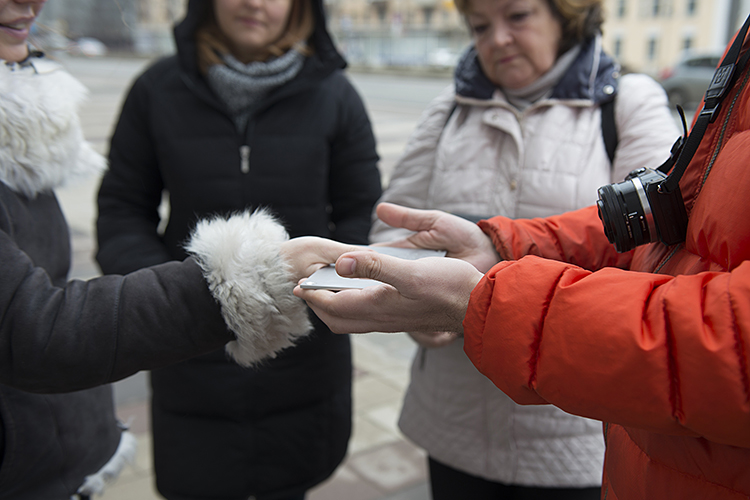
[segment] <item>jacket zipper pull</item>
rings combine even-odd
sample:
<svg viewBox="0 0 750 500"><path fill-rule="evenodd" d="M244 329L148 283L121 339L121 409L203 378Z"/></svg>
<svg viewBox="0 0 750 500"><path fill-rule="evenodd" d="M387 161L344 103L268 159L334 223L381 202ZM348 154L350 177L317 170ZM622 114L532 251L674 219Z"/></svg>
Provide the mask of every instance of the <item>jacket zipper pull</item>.
<svg viewBox="0 0 750 500"><path fill-rule="evenodd" d="M247 145L243 145L240 147L241 163L241 173L246 174L250 171L249 160L251 148Z"/></svg>

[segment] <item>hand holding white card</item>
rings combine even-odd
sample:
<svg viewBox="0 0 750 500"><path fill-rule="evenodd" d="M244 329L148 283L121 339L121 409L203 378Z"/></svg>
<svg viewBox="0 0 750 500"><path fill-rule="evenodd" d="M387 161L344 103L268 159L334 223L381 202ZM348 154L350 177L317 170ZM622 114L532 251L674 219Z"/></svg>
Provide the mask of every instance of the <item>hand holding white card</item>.
<svg viewBox="0 0 750 500"><path fill-rule="evenodd" d="M383 282L369 279L349 278L341 277L336 273L334 263L318 270L300 284L300 287L304 289L322 289L335 291L349 289L361 289L370 286L379 285ZM440 257L445 256L446 252L441 250L415 249L380 246L368 246L367 248L371 249L380 253L408 260L415 260L426 257Z"/></svg>

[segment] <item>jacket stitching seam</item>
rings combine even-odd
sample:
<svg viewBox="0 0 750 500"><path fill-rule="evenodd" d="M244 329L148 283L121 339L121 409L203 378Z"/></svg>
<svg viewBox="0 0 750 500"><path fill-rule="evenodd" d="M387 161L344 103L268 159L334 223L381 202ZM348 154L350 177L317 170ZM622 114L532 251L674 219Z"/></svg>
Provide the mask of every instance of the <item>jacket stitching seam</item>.
<svg viewBox="0 0 750 500"><path fill-rule="evenodd" d="M660 273L661 269L668 263L677 252L678 250L682 249L684 244L680 243L675 245L669 254L664 257L654 270L653 273L656 274Z"/></svg>
<svg viewBox="0 0 750 500"><path fill-rule="evenodd" d="M540 324L538 330L535 332L534 339L531 346L532 350L531 357L528 362L530 370L530 374L528 382L529 387L532 389L536 382L540 347L542 340L542 334L546 320L546 317L549 311L550 305L556 290L565 272L563 270L558 276L550 291L545 299L540 320Z"/></svg>
<svg viewBox="0 0 750 500"><path fill-rule="evenodd" d="M669 400L672 407L672 416L680 422L684 419L684 414L682 406L682 400L680 386L680 379L675 355L676 345L670 318L667 312L666 301L664 297L665 293L662 297L661 302L662 312L665 320L666 334L665 345L667 353L667 367L669 374ZM664 286L671 288L673 281Z"/></svg>
<svg viewBox="0 0 750 500"><path fill-rule="evenodd" d="M732 299L732 295L729 290L731 275L730 278L727 282L727 294L730 307L729 306L734 334L735 346L734 346L738 360L738 366L740 373L741 380L745 397L745 403L750 402L750 376L745 368L747 365L747 356L745 344L738 324L735 304Z"/></svg>

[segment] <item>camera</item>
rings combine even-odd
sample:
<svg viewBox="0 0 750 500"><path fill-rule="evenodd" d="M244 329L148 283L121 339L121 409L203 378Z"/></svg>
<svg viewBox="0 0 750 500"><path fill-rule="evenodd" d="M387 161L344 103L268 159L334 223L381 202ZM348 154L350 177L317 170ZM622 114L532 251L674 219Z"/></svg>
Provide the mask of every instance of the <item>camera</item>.
<svg viewBox="0 0 750 500"><path fill-rule="evenodd" d="M598 189L598 199L597 204L599 217L602 221L606 237L615 247L618 252L626 252L640 245L658 241L668 245L679 243L685 240L688 220L682 196L679 187L670 192L659 188L668 176L661 171L643 167L631 172L623 182L603 186Z"/></svg>

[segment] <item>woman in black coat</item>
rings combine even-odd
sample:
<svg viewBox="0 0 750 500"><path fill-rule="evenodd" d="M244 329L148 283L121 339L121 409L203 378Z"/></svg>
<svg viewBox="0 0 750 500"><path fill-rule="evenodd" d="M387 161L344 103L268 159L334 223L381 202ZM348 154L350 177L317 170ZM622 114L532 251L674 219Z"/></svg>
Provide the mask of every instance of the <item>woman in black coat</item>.
<svg viewBox="0 0 750 500"><path fill-rule="evenodd" d="M381 192L374 138L362 101L341 70L346 66L326 30L321 0L219 1L191 0L186 17L174 30L178 54L156 63L136 80L125 102L111 145L110 166L99 191L98 260L104 273L121 273L184 257L183 242L198 218L265 206L278 216L292 236L315 235L350 243L366 243L372 209ZM344 457L351 429L351 358L349 338L335 335L314 318L315 333L259 368L246 371L230 364L222 350L151 374L155 476L160 493L170 499L301 498L306 490L329 477ZM163 193L168 193L170 210L163 231L160 226L159 208ZM280 14L272 9L288 5L280 31L274 32Z"/></svg>
<svg viewBox="0 0 750 500"><path fill-rule="evenodd" d="M227 346L225 352L244 367L291 345L311 329L307 308L291 292L297 281L335 259L341 251L354 247L315 238L288 239L284 228L263 211L201 221L185 241L191 257L134 272L126 276L107 276L87 281L67 281L71 260L69 229L54 192L60 186L101 172L107 162L84 139L77 113L87 89L60 66L26 44L26 37L43 3L17 0L0 3L0 48L0 334L0 500L70 500L97 497L134 454L134 439L116 420L110 383L141 370L160 367Z"/></svg>

